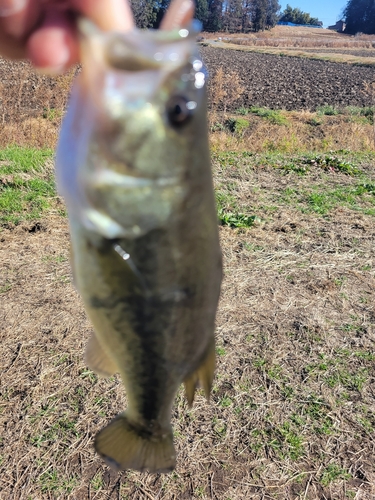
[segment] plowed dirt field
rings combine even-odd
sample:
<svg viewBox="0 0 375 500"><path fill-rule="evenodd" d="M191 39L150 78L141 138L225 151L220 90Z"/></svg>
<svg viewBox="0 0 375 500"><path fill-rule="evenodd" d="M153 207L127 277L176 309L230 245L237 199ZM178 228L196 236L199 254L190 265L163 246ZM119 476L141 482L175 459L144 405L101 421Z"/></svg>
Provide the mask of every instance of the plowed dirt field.
<svg viewBox="0 0 375 500"><path fill-rule="evenodd" d="M245 90L234 104L227 106L227 112L232 108L256 106L269 107L275 109L300 110L304 109L313 110L326 104L339 107L352 106L373 106L373 98L364 91L365 85L375 81L375 67L366 67L293 57L288 57L201 46L200 50L211 77L221 67L228 71L237 73ZM11 62L0 59L0 102L3 120L8 120L7 104L11 99L12 107L17 106L17 114L20 119L40 115L48 102L48 107L53 109L55 101L61 101L61 96L55 93L61 93L61 86L55 79L35 74L26 62Z"/></svg>
<svg viewBox="0 0 375 500"><path fill-rule="evenodd" d="M299 110L303 109L314 110L319 106L330 105L339 107L352 106L372 106L372 98L364 92L365 83L370 83L375 80L375 68L293 57L287 57L265 54L261 54L202 46L201 51L205 63L211 75L215 73L219 67L238 74L246 90L235 104L235 108L241 107L262 106L276 109Z"/></svg>

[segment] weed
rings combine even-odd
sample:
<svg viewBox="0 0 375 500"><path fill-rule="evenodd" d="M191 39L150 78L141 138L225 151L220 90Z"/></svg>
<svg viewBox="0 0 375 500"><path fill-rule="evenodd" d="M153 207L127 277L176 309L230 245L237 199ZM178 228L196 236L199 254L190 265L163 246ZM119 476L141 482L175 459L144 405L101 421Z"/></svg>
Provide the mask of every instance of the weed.
<svg viewBox="0 0 375 500"><path fill-rule="evenodd" d="M257 107L254 106L250 108L250 112L267 120L274 124L279 125L287 125L288 123L288 119L278 110L272 110L267 108Z"/></svg>
<svg viewBox="0 0 375 500"><path fill-rule="evenodd" d="M220 400L220 402L219 403L222 408L227 408L231 406L233 402L229 397L225 396Z"/></svg>
<svg viewBox="0 0 375 500"><path fill-rule="evenodd" d="M97 491L103 488L104 487L104 483L102 475L99 471L98 473L94 474L96 475L91 479L91 484L94 490Z"/></svg>
<svg viewBox="0 0 375 500"><path fill-rule="evenodd" d="M237 115L238 114L243 115L248 115L250 112L249 108L241 107L236 110Z"/></svg>
<svg viewBox="0 0 375 500"><path fill-rule="evenodd" d="M45 472L39 477L39 481L41 485L41 490L43 493L52 492L61 493L66 495L72 492L78 483L78 478L75 476L70 476L68 477L64 476L60 476L57 471L53 469L52 471L49 470Z"/></svg>
<svg viewBox="0 0 375 500"><path fill-rule="evenodd" d="M344 469L339 465L335 463L331 463L324 470L321 475L320 481L323 486L328 486L332 482L338 479L342 479L347 480L352 478L351 474L349 474L347 470Z"/></svg>
<svg viewBox="0 0 375 500"><path fill-rule="evenodd" d="M46 262L63 263L65 262L69 259L64 255L50 255L42 257L42 262Z"/></svg>
<svg viewBox="0 0 375 500"><path fill-rule="evenodd" d="M317 166L325 170L335 172L340 172L349 175L358 175L360 172L358 168L352 164L344 160L337 156L327 155L317 155L313 157L305 159L305 163L313 166Z"/></svg>
<svg viewBox="0 0 375 500"><path fill-rule="evenodd" d="M366 118L367 121L371 124L373 124L373 116L374 112L372 107L365 107L347 106L343 111L344 113L349 115L350 116L358 116Z"/></svg>
<svg viewBox="0 0 375 500"><path fill-rule="evenodd" d="M52 122L56 121L60 121L63 115L63 110L54 108L44 108L43 115L42 113L43 118L44 118Z"/></svg>
<svg viewBox="0 0 375 500"><path fill-rule="evenodd" d="M278 168L286 172L293 172L298 174L299 175L304 175L308 173L309 169L307 165L305 164L296 163L292 162L294 163L289 163Z"/></svg>
<svg viewBox="0 0 375 500"><path fill-rule="evenodd" d="M224 356L226 354L226 350L222 347L216 347L216 352L218 356Z"/></svg>
<svg viewBox="0 0 375 500"><path fill-rule="evenodd" d="M5 283L5 284L0 286L0 294L3 294L7 292L12 288L12 284L10 283Z"/></svg>
<svg viewBox="0 0 375 500"><path fill-rule="evenodd" d="M315 127L319 126L323 124L323 121L317 117L313 117L306 121L307 124L312 126Z"/></svg>
<svg viewBox="0 0 375 500"><path fill-rule="evenodd" d="M254 215L247 215L243 213L224 212L220 207L218 211L218 216L219 220L222 225L227 226L234 228L248 228L253 227L254 223L258 218Z"/></svg>
<svg viewBox="0 0 375 500"><path fill-rule="evenodd" d="M302 436L298 434L293 430L292 426L289 422L285 422L279 429L279 431L283 439L285 449L283 452L283 456L289 457L293 460L299 459L305 452L303 444L303 440Z"/></svg>
<svg viewBox="0 0 375 500"><path fill-rule="evenodd" d="M96 374L90 370L86 369L85 369L81 371L80 376L83 379L87 378L92 384L95 384L97 382L98 378Z"/></svg>
<svg viewBox="0 0 375 500"><path fill-rule="evenodd" d="M375 361L375 352L367 351L358 351L354 352L354 354L355 356L363 360L368 361L370 362Z"/></svg>
<svg viewBox="0 0 375 500"><path fill-rule="evenodd" d="M332 388L340 384L347 389L356 391L360 392L363 388L365 384L368 380L368 370L362 367L353 374L348 371L344 369L338 369L334 371L328 376L325 379L328 386Z"/></svg>
<svg viewBox="0 0 375 500"><path fill-rule="evenodd" d="M266 361L265 359L261 358L256 358L253 362L253 366L257 368L260 368L265 366L267 362Z"/></svg>
<svg viewBox="0 0 375 500"><path fill-rule="evenodd" d="M225 131L226 127L224 123L218 122L214 122L210 127L210 131L212 132Z"/></svg>
<svg viewBox="0 0 375 500"><path fill-rule="evenodd" d="M323 106L319 106L316 111L320 115L324 115L333 116L339 114L339 111L333 106L329 105L325 105Z"/></svg>
<svg viewBox="0 0 375 500"><path fill-rule="evenodd" d="M230 131L236 134L242 135L248 128L249 127L249 123L246 119L242 118L232 118L228 120L227 120L226 124Z"/></svg>

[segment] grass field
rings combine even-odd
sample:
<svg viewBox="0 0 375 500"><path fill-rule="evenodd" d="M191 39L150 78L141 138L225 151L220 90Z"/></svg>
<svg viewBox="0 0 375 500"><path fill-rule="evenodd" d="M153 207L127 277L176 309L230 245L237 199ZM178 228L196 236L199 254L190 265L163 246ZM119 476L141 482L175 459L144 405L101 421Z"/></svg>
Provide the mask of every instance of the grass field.
<svg viewBox="0 0 375 500"><path fill-rule="evenodd" d="M373 498L375 481L373 442L375 426L374 389L374 250L375 180L374 153L344 151L328 154L252 153L248 151L212 151L225 267L225 277L217 322L218 369L210 405L199 395L193 409L188 410L182 391L177 398L173 416L178 459L177 471L165 477L128 472L118 475L110 471L93 452L92 437L106 422L127 404L123 389L117 377L102 381L84 366L82 354L91 329L70 279L68 224L61 204L52 187L51 151L8 148L0 153L2 221L1 242L1 357L2 369L0 403L1 436L0 498L33 498L226 499L316 499Z"/></svg>

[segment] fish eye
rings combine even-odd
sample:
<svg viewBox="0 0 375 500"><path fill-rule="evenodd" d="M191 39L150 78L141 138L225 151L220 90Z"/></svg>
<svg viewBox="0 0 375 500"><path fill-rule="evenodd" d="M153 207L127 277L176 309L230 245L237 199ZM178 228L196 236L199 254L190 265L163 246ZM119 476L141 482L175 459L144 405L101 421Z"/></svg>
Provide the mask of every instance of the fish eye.
<svg viewBox="0 0 375 500"><path fill-rule="evenodd" d="M192 101L188 101L185 97L181 96L174 96L168 101L166 109L169 122L174 126L180 126L185 125L189 121L192 116L194 107L196 106L192 106Z"/></svg>

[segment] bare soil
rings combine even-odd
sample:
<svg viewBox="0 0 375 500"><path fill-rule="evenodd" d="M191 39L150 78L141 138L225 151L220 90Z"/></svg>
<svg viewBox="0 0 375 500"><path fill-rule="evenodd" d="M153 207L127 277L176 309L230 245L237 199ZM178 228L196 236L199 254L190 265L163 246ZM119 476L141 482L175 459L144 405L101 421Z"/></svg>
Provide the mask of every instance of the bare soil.
<svg viewBox="0 0 375 500"><path fill-rule="evenodd" d="M221 67L228 71L235 72L239 75L242 84L246 90L227 110L232 110L240 107L261 106L275 109L298 110L316 110L317 106L330 105L339 107L354 106L371 106L373 102L372 97L364 92L365 84L375 81L375 68L366 67L293 57L280 56L209 47L202 47L201 52L205 63L210 73L214 74Z"/></svg>
<svg viewBox="0 0 375 500"><path fill-rule="evenodd" d="M365 92L365 85L375 81L375 67L367 67L294 57L281 56L201 46L201 54L211 76L221 67L231 72L238 74L241 85L245 88L245 92L234 102L227 106L227 112L241 107L260 106L275 109L298 110L315 110L319 106L330 105L342 108L348 106L373 106L373 97ZM38 128L38 136L47 138L46 124L30 122L30 118L47 117L49 129L60 122L61 115L66 105L70 85L73 75L78 69L63 77L57 79L35 74L30 66L24 62L12 62L0 59L0 102L3 110L0 119L6 127L11 123L25 122L27 130L31 127ZM214 88L209 87L209 98L215 92ZM29 130L23 135L31 135ZM57 113L49 112L55 109ZM3 136L7 137L5 129Z"/></svg>

